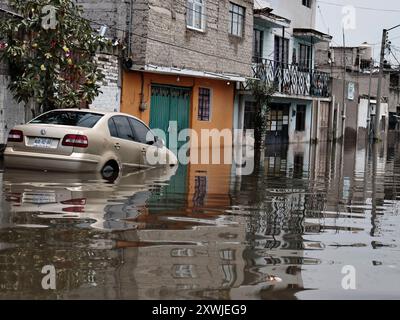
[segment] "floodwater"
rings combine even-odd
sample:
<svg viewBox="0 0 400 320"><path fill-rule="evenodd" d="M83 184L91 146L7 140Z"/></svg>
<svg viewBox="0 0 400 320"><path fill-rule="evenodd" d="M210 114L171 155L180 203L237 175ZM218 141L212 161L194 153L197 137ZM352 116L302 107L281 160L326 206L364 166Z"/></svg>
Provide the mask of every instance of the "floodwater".
<svg viewBox="0 0 400 320"><path fill-rule="evenodd" d="M105 181L95 175L81 175L5 170L0 177L2 186L0 222L0 299L284 299L400 299L400 251L400 144L391 142L386 146L308 144L268 147L252 176L237 176L232 165L196 165L182 166L177 169L159 169L123 175L113 182Z"/></svg>

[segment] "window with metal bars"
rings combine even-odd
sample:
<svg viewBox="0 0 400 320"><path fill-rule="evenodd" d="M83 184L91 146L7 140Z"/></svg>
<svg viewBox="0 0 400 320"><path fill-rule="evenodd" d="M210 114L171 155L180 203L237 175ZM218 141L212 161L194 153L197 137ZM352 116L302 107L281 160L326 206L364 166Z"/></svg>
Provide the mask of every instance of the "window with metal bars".
<svg viewBox="0 0 400 320"><path fill-rule="evenodd" d="M198 111L198 120L201 121L209 121L210 119L211 98L211 89L205 88L199 88L199 92Z"/></svg>
<svg viewBox="0 0 400 320"><path fill-rule="evenodd" d="M195 191L193 197L193 203L195 207L199 207L204 206L207 193L208 185L208 181L206 176L196 176L195 179Z"/></svg>

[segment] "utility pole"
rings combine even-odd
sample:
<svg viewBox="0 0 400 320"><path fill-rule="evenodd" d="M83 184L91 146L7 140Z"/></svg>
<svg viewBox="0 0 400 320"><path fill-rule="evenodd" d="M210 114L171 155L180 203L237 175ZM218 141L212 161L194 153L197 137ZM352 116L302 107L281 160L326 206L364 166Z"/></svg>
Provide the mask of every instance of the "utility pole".
<svg viewBox="0 0 400 320"><path fill-rule="evenodd" d="M388 31L389 30L385 29L383 31L381 48L380 59L380 64L378 82L376 106L375 118L374 131L374 140L378 142L381 138L381 130L380 126L381 116L381 111L382 89L382 85L384 73L384 64L386 45L387 43Z"/></svg>
<svg viewBox="0 0 400 320"><path fill-rule="evenodd" d="M371 109L370 111L371 103L371 99L372 81L372 75L374 67L374 65L371 65L370 69L369 86L368 98L367 115L367 139L368 141L371 137L370 138L371 122Z"/></svg>
<svg viewBox="0 0 400 320"><path fill-rule="evenodd" d="M346 76L347 68L346 63L347 65L346 54L346 49L345 32L343 27L343 84L342 111L342 131L342 140L344 140L345 132L345 128L346 110Z"/></svg>

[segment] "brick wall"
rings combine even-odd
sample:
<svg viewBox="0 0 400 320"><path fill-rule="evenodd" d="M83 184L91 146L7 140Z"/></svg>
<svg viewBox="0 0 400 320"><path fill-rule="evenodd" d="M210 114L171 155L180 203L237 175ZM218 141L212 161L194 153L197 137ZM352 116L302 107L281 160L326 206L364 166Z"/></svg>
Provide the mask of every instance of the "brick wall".
<svg viewBox="0 0 400 320"><path fill-rule="evenodd" d="M124 33L125 32L121 31L126 29L129 6L130 0L117 0L119 1L111 0L76 0L77 5L79 5L83 10L83 17L91 21L94 29L99 29L102 24L108 26L105 36L111 39L115 37L120 38L124 38Z"/></svg>
<svg viewBox="0 0 400 320"><path fill-rule="evenodd" d="M230 2L226 0L207 0L206 5L206 26L204 32L192 30L186 27L186 1L162 0L148 0L148 7L142 0L142 7L134 10L134 20L139 21L140 14L146 18L138 25L134 23L133 31L148 38L144 47L142 38L141 43L135 45L137 49L134 53L134 60L143 63L143 56L145 56L145 63L161 66L183 68L204 71L235 74L251 76L251 68L253 21L253 1L245 0L234 0L236 4L245 7L245 23L244 34L241 38L229 35L229 8Z"/></svg>
<svg viewBox="0 0 400 320"><path fill-rule="evenodd" d="M90 107L94 109L105 111L120 111L120 98L119 75L119 60L117 56L109 54L98 54L95 59L99 67L103 72L106 78L100 83L101 87L100 89L102 92L95 100Z"/></svg>
<svg viewBox="0 0 400 320"><path fill-rule="evenodd" d="M129 24L130 0L104 0L100 1L96 0L76 0L77 4L81 6L83 10L83 16L90 21L94 29L100 29L101 25L105 25L108 27L105 36L111 39L116 38L123 41L129 38L126 31ZM97 55L95 59L101 69L105 75L105 79L100 84L102 93L97 97L90 107L94 109L105 111L120 111L120 88L119 81L120 71L119 58L120 52L115 51L113 54L106 54L102 53ZM142 2L133 0L132 5Z"/></svg>

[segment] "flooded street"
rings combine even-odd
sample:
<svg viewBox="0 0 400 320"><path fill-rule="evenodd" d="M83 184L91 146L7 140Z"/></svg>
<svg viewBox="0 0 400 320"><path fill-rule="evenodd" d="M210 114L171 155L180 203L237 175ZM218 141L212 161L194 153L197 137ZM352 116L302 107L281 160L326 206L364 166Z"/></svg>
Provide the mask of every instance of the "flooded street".
<svg viewBox="0 0 400 320"><path fill-rule="evenodd" d="M0 299L286 299L345 299L400 298L398 283L400 279L400 144L391 143L387 146L360 146L294 144L287 147L268 147L254 175L237 177L232 165L191 165L126 174L112 182L95 175L50 173L7 170L1 174L2 194L0 220ZM45 290L42 286L44 266L54 266L56 273L56 290ZM356 290L344 290L342 285L348 268L355 271Z"/></svg>

